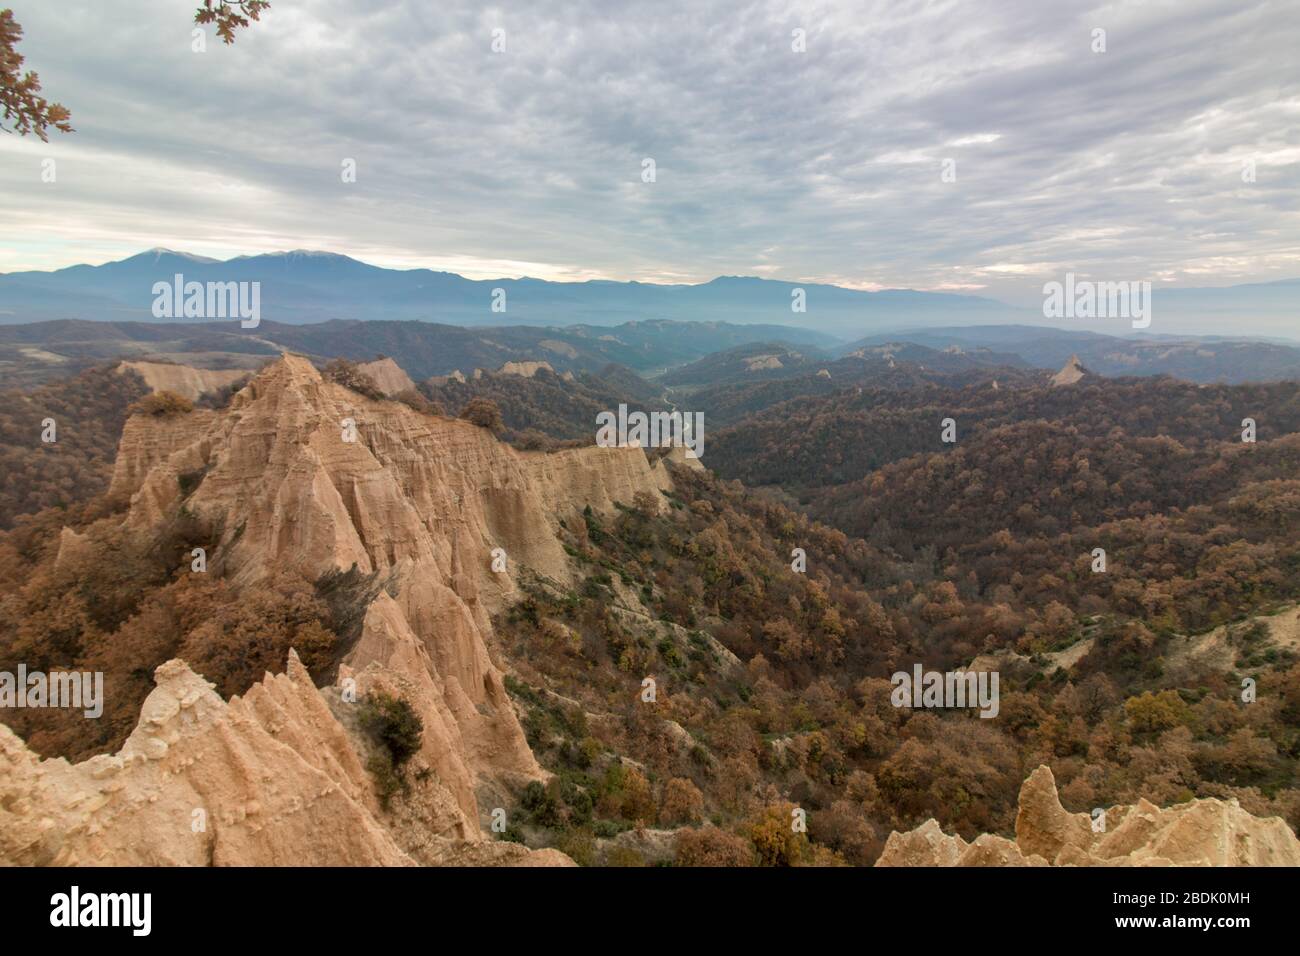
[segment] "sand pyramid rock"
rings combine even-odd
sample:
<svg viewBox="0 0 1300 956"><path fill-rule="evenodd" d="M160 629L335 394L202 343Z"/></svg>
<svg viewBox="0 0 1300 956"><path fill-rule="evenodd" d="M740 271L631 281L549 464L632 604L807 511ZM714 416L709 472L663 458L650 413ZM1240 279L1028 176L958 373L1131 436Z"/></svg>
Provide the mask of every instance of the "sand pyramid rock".
<svg viewBox="0 0 1300 956"><path fill-rule="evenodd" d="M177 475L206 469L203 482L185 504L196 513L231 519L226 538L230 572L241 580L256 580L270 567L291 563L311 575L356 564L363 573L390 569L403 560L433 560L448 583L454 562L471 592L461 598L495 607L516 594L511 572L491 573L491 548L504 547L511 566L527 565L561 581L570 578L569 565L555 533L559 519L587 505L604 512L641 490L655 491L672 487L665 468L651 466L639 449L584 448L554 454L518 452L471 423L419 414L395 402L372 402L322 379L307 360L290 356L267 368L233 399L229 412L212 421L196 418L188 425L188 445L173 435L191 415L168 419L169 442L140 440L149 423L130 422L131 454L115 476L114 489L136 495L130 519L148 525L178 501ZM356 442L341 439L347 420L356 424ZM474 609L477 621L485 624L488 607Z"/></svg>
<svg viewBox="0 0 1300 956"><path fill-rule="evenodd" d="M425 724L419 762L434 778L408 801L406 825L379 814L348 710L333 687L317 692L295 657L288 674L269 678L226 705L179 660L158 669L159 685L121 755L77 764L38 760L6 729L0 747L14 780L0 783L0 803L15 825L0 857L44 862L263 862L446 863L486 839L479 828L481 799L500 801L526 781L546 778L532 755L487 644L491 614L519 594L514 575L523 567L565 584L574 574L558 537L560 520L578 518L586 505L603 514L640 493L672 488L667 466L650 463L641 448L589 448L550 453L518 452L468 422L421 414L399 403L372 401L324 379L306 358L287 356L263 369L222 411L131 418L124 433L112 487L130 502L126 524L148 531L169 517L181 503L217 530L209 565L244 587L282 568L295 568L311 579L342 569L375 576L376 593L339 675L356 679L359 692L381 687L408 699ZM89 783L107 760L135 759L184 760L185 773L136 770L129 779L154 795L158 810L78 814L48 813L47 800L64 806L63 788L80 804L101 800ZM221 804L219 839L177 841L171 837L172 814L204 806L204 799ZM470 859L533 864L524 849L474 849ZM176 722L208 728L193 738L174 739ZM491 570L495 548L504 550L506 571ZM165 835L153 850L150 833Z"/></svg>
<svg viewBox="0 0 1300 956"><path fill-rule="evenodd" d="M389 396L393 396L405 391L415 389L415 384L401 367L391 358L387 357L360 364L357 369L370 379L380 391Z"/></svg>
<svg viewBox="0 0 1300 956"><path fill-rule="evenodd" d="M41 761L5 726L0 727L0 865L471 865L540 866L573 865L563 854L484 840L436 776L417 785L397 815L381 812L362 762L363 744L339 721L294 654L285 673L266 679L227 704L180 660L171 661L156 669L157 686L146 701L137 727L117 755L95 757L74 766L59 758ZM335 710L353 708L332 694Z"/></svg>
<svg viewBox="0 0 1300 956"><path fill-rule="evenodd" d="M1082 365L1077 355L1072 354L1066 364L1052 378L1050 383L1054 386L1065 386L1075 384L1089 374L1088 370Z"/></svg>
<svg viewBox="0 0 1300 956"><path fill-rule="evenodd" d="M453 793L465 826L478 817L474 791L476 779L467 762L466 733L479 727L473 703L469 701L454 676L444 677L431 659L425 644L416 636L396 603L383 592L368 609L360 641L344 663L358 671L358 693L365 694L376 688L406 699L421 718L424 728L421 752L442 783ZM514 769L526 777L541 776L535 765L525 761ZM513 739L508 724L505 730L506 739Z"/></svg>
<svg viewBox="0 0 1300 956"><path fill-rule="evenodd" d="M1068 812L1061 806L1051 769L1040 765L1022 785L1015 842L987 833L968 845L959 837L944 834L934 819L910 832L891 834L876 866L1161 866L1300 866L1300 841L1280 817L1257 818L1240 807L1236 800L1199 799L1162 809L1143 799L1133 806L1115 806L1106 810L1107 832L1093 832L1088 814Z"/></svg>
<svg viewBox="0 0 1300 956"><path fill-rule="evenodd" d="M182 662L173 660L156 669L157 686L146 700L137 726L116 756L98 756L73 766L63 759L38 760L7 727L0 726L0 775L4 780L4 799L0 801L0 862L24 865L328 865L332 864L401 865L411 862L374 816L374 797L358 758L295 655L284 675L268 678L228 704Z"/></svg>
<svg viewBox="0 0 1300 956"><path fill-rule="evenodd" d="M1086 849L1094 842L1091 821L1087 814L1072 814L1066 811L1060 803L1053 775L1049 767L1040 766L1023 782L1019 797L1019 809L1016 820L1016 841L1026 853L1038 855L1053 861L1065 847L1070 846Z"/></svg>

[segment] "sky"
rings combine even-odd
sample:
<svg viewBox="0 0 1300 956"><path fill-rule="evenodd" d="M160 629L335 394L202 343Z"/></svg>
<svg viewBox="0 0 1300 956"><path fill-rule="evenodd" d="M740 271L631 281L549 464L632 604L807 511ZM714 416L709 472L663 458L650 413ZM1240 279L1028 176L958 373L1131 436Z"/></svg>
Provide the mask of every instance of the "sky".
<svg viewBox="0 0 1300 956"><path fill-rule="evenodd" d="M850 286L968 292L1018 304L1041 302L1043 283L1064 274L1174 286L1212 286L1300 277L1300 1L1180 0L1092 4L1051 0L976 2L516 2L279 0L229 47L207 32L205 51L195 52L192 0L5 0L26 32L20 48L50 99L71 108L74 132L40 140L0 134L0 273L114 260L157 246L221 258L291 249L338 251L381 266L442 268L474 278L519 277L697 282L728 274ZM55 181L42 182L45 159L54 159ZM355 183L341 174L354 161Z"/></svg>

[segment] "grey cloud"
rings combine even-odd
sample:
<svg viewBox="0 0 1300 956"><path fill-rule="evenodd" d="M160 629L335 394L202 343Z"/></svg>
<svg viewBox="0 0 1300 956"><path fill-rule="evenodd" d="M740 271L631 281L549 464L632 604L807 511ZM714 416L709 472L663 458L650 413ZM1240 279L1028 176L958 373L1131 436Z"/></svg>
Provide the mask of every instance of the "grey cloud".
<svg viewBox="0 0 1300 956"><path fill-rule="evenodd" d="M72 107L78 133L42 144L0 137L0 183L9 225L0 239L0 270L100 261L158 243L214 254L319 246L390 264L458 264L487 276L502 262L545 276L702 279L729 274L926 288L981 284L981 293L1028 304L1058 271L1204 285L1300 275L1300 72L1293 55L1300 33L1293 2L1138 4L821 2L793 8L776 2L530 3L280 1L230 49L210 40L206 54L192 54L187 7L139 0L69 2L16 9L28 33L22 48L51 95ZM39 159L48 154L61 163L58 185L39 189ZM1270 155L1253 186L1241 183L1241 161ZM359 183L345 187L337 175L344 156L358 160ZM640 183L640 161L648 155L659 165L656 184ZM1092 28L1107 29L1108 52L1089 50ZM495 26L507 30L507 53L488 50ZM940 182L940 162L956 159L958 182ZM807 30L808 53L789 49L795 27Z"/></svg>

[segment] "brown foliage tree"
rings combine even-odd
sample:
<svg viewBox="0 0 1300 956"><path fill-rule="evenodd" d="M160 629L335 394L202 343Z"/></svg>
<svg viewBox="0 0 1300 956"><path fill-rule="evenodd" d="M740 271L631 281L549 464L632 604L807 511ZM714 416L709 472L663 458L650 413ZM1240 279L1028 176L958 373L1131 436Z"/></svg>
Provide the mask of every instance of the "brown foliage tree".
<svg viewBox="0 0 1300 956"><path fill-rule="evenodd" d="M215 23L218 36L228 45L234 42L236 29L249 27L251 21L258 21L262 12L270 8L270 0L203 0L203 5L196 10L195 22L201 25Z"/></svg>
<svg viewBox="0 0 1300 956"><path fill-rule="evenodd" d="M500 432L504 428L504 424L500 409L493 400L482 398L473 398L461 410L459 417L480 427L485 428L494 433Z"/></svg>
<svg viewBox="0 0 1300 956"><path fill-rule="evenodd" d="M24 74L20 71L25 58L15 50L23 34L22 28L14 19L11 9L0 10L0 107L3 111L3 120L13 125L10 131L23 135L34 134L43 141L48 141L47 129L52 126L63 132L72 132L69 109L57 103L50 103L40 96L41 87L38 75L30 70Z"/></svg>
<svg viewBox="0 0 1300 956"><path fill-rule="evenodd" d="M704 806L703 795L693 782L684 778L672 778L665 784L661 801L659 817L661 823L669 825L698 823L703 818Z"/></svg>
<svg viewBox="0 0 1300 956"><path fill-rule="evenodd" d="M682 829L677 836L675 855L676 865L687 867L744 867L754 865L754 852L751 843L743 837L715 827L706 827L698 829Z"/></svg>

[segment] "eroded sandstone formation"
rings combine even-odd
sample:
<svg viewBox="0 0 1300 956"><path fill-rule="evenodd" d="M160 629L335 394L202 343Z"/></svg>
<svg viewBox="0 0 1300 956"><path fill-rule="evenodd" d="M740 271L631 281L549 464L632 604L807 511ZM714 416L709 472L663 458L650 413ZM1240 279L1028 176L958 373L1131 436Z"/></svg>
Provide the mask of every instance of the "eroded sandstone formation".
<svg viewBox="0 0 1300 956"><path fill-rule="evenodd" d="M1052 386L1066 386L1075 384L1089 374L1087 369L1083 367L1077 355L1071 355L1069 359L1061 369L1051 377Z"/></svg>
<svg viewBox="0 0 1300 956"><path fill-rule="evenodd" d="M1106 808L1104 829L1095 829L1089 814L1067 812L1060 803L1053 774L1047 766L1039 766L1021 787L1015 841L985 833L969 844L959 836L945 834L933 818L908 833L892 832L877 866L1300 866L1300 841L1280 817L1258 818L1240 807L1236 800L1198 799L1162 809L1144 799L1133 805Z"/></svg>
<svg viewBox="0 0 1300 956"><path fill-rule="evenodd" d="M359 364L358 369L365 375L386 395L392 396L415 388L415 384L401 367L390 357Z"/></svg>
<svg viewBox="0 0 1300 956"><path fill-rule="evenodd" d="M250 374L247 369L202 369L189 366L162 362L136 361L124 361L118 365L117 371L121 374L131 371L138 373L151 391L169 391L180 395L192 401L196 400L203 394L216 391L224 386L234 384Z"/></svg>
<svg viewBox="0 0 1300 956"><path fill-rule="evenodd" d="M549 362L541 361L522 361L518 362L510 361L502 365L496 374L505 375L515 375L528 378L534 377L538 371L545 370L553 373L554 369Z"/></svg>
<svg viewBox="0 0 1300 956"><path fill-rule="evenodd" d="M552 864L568 858L489 841L479 824L508 792L545 775L529 749L486 642L491 613L519 595L515 577L521 567L564 584L573 574L557 534L559 521L672 486L667 469L636 448L581 448L551 454L516 451L469 422L420 414L399 403L373 401L325 380L305 358L287 356L260 372L222 411L131 418L123 434L111 492L131 501L124 522L147 532L183 506L214 530L208 567L245 587L280 568L293 567L310 578L351 569L376 583L358 638L340 665L339 686L317 690L295 657L284 675L269 677L227 704L180 660L161 666L137 727L120 753L76 764L36 758L6 727L0 729L0 861L31 863L433 864L462 862ZM352 680L359 695L380 688L410 701L424 724L422 746L411 765L419 783L397 813L381 813L364 771L366 745L339 688ZM202 811L207 829L192 831L194 811Z"/></svg>

